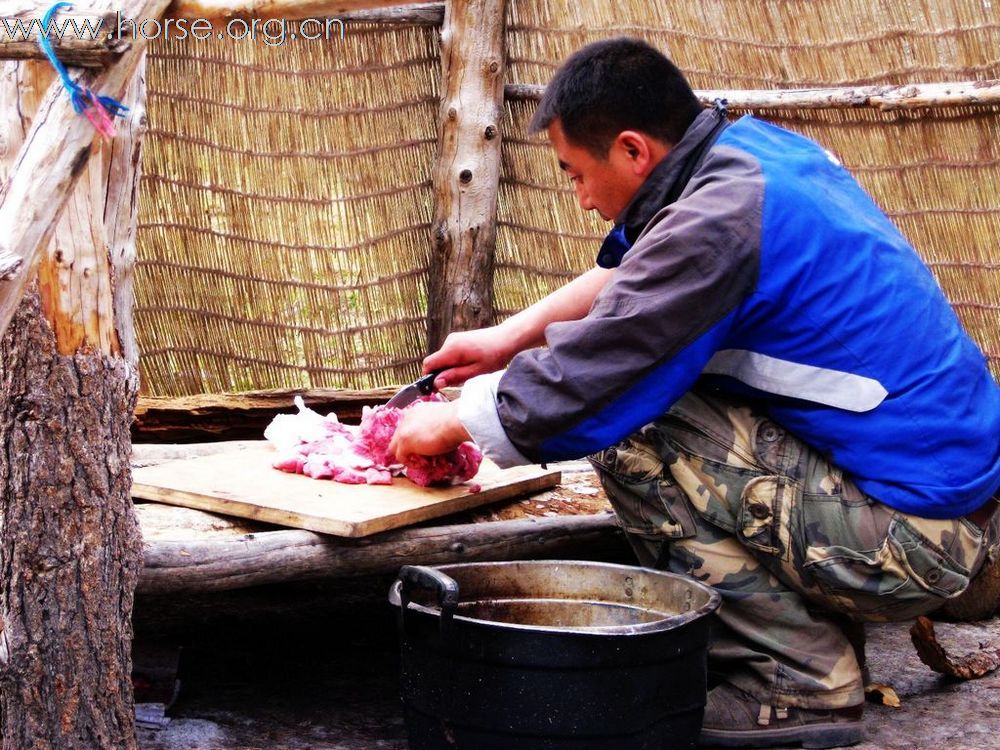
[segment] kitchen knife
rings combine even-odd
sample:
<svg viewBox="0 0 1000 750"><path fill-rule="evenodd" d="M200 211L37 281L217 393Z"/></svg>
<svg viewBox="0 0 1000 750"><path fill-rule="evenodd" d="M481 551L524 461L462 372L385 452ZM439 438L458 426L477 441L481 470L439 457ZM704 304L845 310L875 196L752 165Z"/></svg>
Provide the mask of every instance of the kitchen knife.
<svg viewBox="0 0 1000 750"><path fill-rule="evenodd" d="M386 404L386 406L398 408L404 408L422 396L429 395L435 391L434 380L443 370L435 370L399 390Z"/></svg>

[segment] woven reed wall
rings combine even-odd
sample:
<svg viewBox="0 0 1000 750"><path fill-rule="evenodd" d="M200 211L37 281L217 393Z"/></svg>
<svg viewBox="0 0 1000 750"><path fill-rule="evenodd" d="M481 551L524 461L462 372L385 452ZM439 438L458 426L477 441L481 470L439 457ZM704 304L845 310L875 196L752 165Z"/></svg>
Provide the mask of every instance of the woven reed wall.
<svg viewBox="0 0 1000 750"><path fill-rule="evenodd" d="M149 64L151 134L146 146L140 216L137 322L145 393L165 395L287 387L373 387L415 376L424 347L424 289L439 66L435 30L351 26L342 41L268 47L246 43L156 45ZM512 0L508 19L509 83L545 83L562 58L588 41L624 33L642 36L668 52L700 89L786 88L1000 79L1000 3L993 1L676 0L670 3L609 3L604 0ZM853 171L929 262L960 316L1000 374L1000 108L952 109L894 113L854 110L757 113L821 141ZM545 142L524 133L533 103L507 103L497 231L497 308L501 318L531 303L592 263L605 223L580 211Z"/></svg>
<svg viewBox="0 0 1000 750"><path fill-rule="evenodd" d="M148 71L150 129L145 146L139 217L136 327L140 345L143 392L153 395L180 395L287 387L374 387L409 379L417 370L425 339L425 275L432 204L430 176L436 145L437 89L440 70L436 31L425 28L390 28L352 24L344 39L287 41L279 47L246 40L156 42L150 53Z"/></svg>

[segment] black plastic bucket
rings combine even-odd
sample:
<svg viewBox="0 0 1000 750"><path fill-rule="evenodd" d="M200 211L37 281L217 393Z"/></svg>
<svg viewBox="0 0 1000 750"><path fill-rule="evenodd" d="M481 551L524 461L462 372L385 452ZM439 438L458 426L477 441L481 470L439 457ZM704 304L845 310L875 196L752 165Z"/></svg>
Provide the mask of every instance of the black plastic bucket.
<svg viewBox="0 0 1000 750"><path fill-rule="evenodd" d="M718 593L695 580L662 571L613 564L567 561L527 561L404 568L390 590L390 603L398 608L402 669L402 695L411 750L656 750L695 747L706 699L706 660L711 614L721 603Z"/></svg>

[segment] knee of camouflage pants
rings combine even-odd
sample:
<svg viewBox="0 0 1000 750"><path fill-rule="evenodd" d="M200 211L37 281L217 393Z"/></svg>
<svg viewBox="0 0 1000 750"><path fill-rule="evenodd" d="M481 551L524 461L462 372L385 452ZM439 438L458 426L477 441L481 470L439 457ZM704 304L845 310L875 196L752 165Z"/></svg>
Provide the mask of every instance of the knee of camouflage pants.
<svg viewBox="0 0 1000 750"><path fill-rule="evenodd" d="M929 520L898 513L868 497L826 459L766 417L731 399L691 392L662 417L623 441L591 458L641 564L693 575L721 590L725 602L719 614L733 637L713 649L734 664L756 660L763 665L747 678L731 680L758 697L806 707L838 707L860 699L860 672L837 620L839 615L858 620L904 619L928 612L962 591L986 552L982 531L966 520ZM830 650L826 657L816 653L818 647Z"/></svg>
<svg viewBox="0 0 1000 750"><path fill-rule="evenodd" d="M665 541L691 537L696 533L692 512L682 491L672 479L662 456L668 446L655 446L635 436L590 458L608 495L621 526L641 565L648 567L661 567Z"/></svg>

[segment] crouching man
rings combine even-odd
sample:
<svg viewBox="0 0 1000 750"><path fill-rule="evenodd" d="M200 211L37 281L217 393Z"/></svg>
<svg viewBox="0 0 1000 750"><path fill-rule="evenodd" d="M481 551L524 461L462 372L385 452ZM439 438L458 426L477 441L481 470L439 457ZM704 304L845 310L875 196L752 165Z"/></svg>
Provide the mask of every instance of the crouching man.
<svg viewBox="0 0 1000 750"><path fill-rule="evenodd" d="M701 744L726 747L798 745L821 749L860 741L863 677L848 632L850 622L907 619L930 611L962 592L1000 542L1000 390L934 280L911 246L831 154L800 136L747 116L730 124L722 107L703 111L681 72L656 50L637 40L617 39L588 45L569 58L554 76L533 119L534 130L545 130L582 207L615 222L592 269L543 300L491 329L454 334L424 362L425 371L445 367L437 385L465 383L461 398L450 404L420 404L405 416L391 446L397 455L442 452L471 437L501 467L590 456L641 564L695 577L719 590L724 600L708 663L717 683L708 698Z"/></svg>

